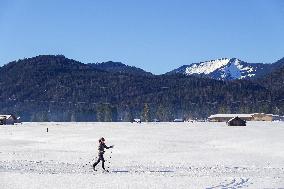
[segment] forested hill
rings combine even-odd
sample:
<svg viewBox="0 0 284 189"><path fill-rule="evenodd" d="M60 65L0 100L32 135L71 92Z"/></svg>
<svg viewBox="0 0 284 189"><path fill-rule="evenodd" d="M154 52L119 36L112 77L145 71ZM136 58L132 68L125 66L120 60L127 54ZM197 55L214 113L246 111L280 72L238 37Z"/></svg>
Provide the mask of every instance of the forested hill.
<svg viewBox="0 0 284 189"><path fill-rule="evenodd" d="M96 69L97 69L105 71L112 73L116 73L138 75L150 76L153 75L153 74L142 69L134 67L135 66L129 66L124 64L120 62L116 62L108 61L109 62L97 63L93 63L87 64Z"/></svg>
<svg viewBox="0 0 284 189"><path fill-rule="evenodd" d="M279 102L276 106L275 108L278 109L278 105L279 106L283 105L284 99L284 67L279 67L278 69L262 78L256 80L259 84L265 87L270 91L271 91L271 95L272 101ZM284 63L284 58L283 58L276 62L277 65L283 65ZM283 111L280 111L281 114L283 114ZM276 113L278 113L277 111Z"/></svg>
<svg viewBox="0 0 284 189"><path fill-rule="evenodd" d="M192 119L195 118L205 118L211 114L216 113L248 113L255 112L276 113L283 114L284 110L284 101L279 101L282 91L275 90L271 85L267 85L267 80L263 79L260 81L221 81L205 78L199 78L192 76L178 75L167 75L137 74L137 68L127 67L128 71L124 72L104 69L100 69L95 66L88 64L84 64L74 60L68 59L61 55L58 56L46 55L12 62L0 68L0 114L6 114L13 113L22 118L22 121L129 121L135 118L141 118L146 121L150 121L156 118L162 121L170 121L176 118ZM139 69L139 74L144 72Z"/></svg>

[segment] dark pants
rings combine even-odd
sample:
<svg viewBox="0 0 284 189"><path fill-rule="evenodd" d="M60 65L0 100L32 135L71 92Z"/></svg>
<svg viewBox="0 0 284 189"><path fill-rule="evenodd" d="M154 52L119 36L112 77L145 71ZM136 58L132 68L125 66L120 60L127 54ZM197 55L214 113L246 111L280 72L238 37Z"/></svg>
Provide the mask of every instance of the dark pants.
<svg viewBox="0 0 284 189"><path fill-rule="evenodd" d="M102 168L105 170L104 164L105 160L104 161L103 153L100 153L99 156L98 160L93 164L93 168L95 169L95 167L101 160L102 162Z"/></svg>

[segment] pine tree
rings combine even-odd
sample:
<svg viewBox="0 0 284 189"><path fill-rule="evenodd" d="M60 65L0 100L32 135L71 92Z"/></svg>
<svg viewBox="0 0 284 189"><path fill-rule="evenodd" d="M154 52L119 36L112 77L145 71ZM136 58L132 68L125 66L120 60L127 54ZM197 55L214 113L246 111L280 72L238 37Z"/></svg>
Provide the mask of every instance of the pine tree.
<svg viewBox="0 0 284 189"><path fill-rule="evenodd" d="M158 119L161 121L172 121L173 119L173 115L170 107L162 104L158 104L160 105L158 106L156 114Z"/></svg>
<svg viewBox="0 0 284 189"><path fill-rule="evenodd" d="M104 108L104 120L102 121L107 122L112 122L112 110L110 104L105 103L104 106L103 110Z"/></svg>
<svg viewBox="0 0 284 189"><path fill-rule="evenodd" d="M143 117L143 121L148 122L150 121L150 109L148 103L145 103L144 105L142 119Z"/></svg>

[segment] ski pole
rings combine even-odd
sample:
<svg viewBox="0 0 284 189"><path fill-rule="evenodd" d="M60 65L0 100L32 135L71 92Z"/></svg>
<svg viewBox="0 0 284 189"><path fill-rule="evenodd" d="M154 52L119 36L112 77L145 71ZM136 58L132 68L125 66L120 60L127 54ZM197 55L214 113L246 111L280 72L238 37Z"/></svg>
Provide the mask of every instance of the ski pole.
<svg viewBox="0 0 284 189"><path fill-rule="evenodd" d="M109 163L108 168L109 170L110 166L111 163L109 159L108 164ZM111 153L109 157L110 160L112 157L111 158L112 151L111 149L111 152L109 153Z"/></svg>

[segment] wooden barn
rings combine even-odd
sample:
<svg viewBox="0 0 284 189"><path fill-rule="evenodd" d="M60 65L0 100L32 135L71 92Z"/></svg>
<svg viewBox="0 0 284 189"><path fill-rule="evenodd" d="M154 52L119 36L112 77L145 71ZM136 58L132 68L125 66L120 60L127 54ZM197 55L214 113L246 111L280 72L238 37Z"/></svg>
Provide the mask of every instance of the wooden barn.
<svg viewBox="0 0 284 189"><path fill-rule="evenodd" d="M238 117L233 117L235 118L230 119L227 123L228 126L246 126L246 121Z"/></svg>
<svg viewBox="0 0 284 189"><path fill-rule="evenodd" d="M130 122L134 123L132 122L141 123L142 122L141 119L136 118L134 119L132 119L134 120Z"/></svg>
<svg viewBox="0 0 284 189"><path fill-rule="evenodd" d="M13 125L18 122L18 120L16 116L12 115L0 115L0 125Z"/></svg>
<svg viewBox="0 0 284 189"><path fill-rule="evenodd" d="M253 115L252 113L253 121L273 121L273 115L272 114L258 113L254 113Z"/></svg>
<svg viewBox="0 0 284 189"><path fill-rule="evenodd" d="M242 120L251 121L253 120L252 114L214 114L216 115L212 115L207 119L211 122L227 122L233 118L238 117L242 119Z"/></svg>
<svg viewBox="0 0 284 189"><path fill-rule="evenodd" d="M274 119L276 118L275 116L271 114L259 113L254 113L250 114L218 114L212 115L209 117L208 118L209 121L214 122L227 122L233 118L238 117L242 119L242 120L249 121L273 121L273 117Z"/></svg>

